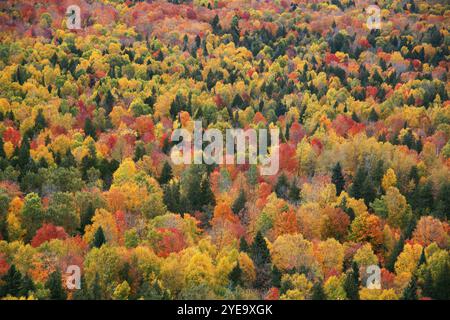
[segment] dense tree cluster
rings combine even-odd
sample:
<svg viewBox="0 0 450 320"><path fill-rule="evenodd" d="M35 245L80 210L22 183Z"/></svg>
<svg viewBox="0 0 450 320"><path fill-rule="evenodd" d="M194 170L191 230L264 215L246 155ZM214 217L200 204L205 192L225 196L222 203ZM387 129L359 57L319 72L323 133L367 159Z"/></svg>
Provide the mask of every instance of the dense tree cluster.
<svg viewBox="0 0 450 320"><path fill-rule="evenodd" d="M368 30L365 7L354 0L310 1L281 0L275 1L216 0L126 1L119 0L75 1L82 10L82 30L67 30L65 0L27 1L5 0L0 5L0 298L9 299L388 299L450 299L450 183L449 16L450 5L420 0L377 1L383 18L381 30ZM171 134L175 128L193 129L195 120L202 121L203 128L280 129L280 172L274 176L260 176L258 165L177 165L170 162ZM68 290L65 285L66 270L71 264L81 267L81 290ZM368 266L381 267L381 289L366 288Z"/></svg>

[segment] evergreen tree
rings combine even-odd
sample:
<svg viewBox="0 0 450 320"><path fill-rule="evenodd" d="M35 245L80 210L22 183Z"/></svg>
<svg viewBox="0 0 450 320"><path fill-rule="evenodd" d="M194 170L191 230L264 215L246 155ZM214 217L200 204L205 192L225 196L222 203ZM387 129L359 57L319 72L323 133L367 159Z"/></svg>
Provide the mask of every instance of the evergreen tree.
<svg viewBox="0 0 450 320"><path fill-rule="evenodd" d="M94 280L90 287L90 297L95 300L101 300L103 297L102 290L100 284L100 279L98 273L96 273L95 276Z"/></svg>
<svg viewBox="0 0 450 320"><path fill-rule="evenodd" d="M30 147L28 139L27 139L24 137L19 150L18 155L18 160L17 162L19 166L21 169L25 169L29 163L31 158L30 155Z"/></svg>
<svg viewBox="0 0 450 320"><path fill-rule="evenodd" d="M207 206L213 206L216 204L215 199L214 193L212 192L210 182L206 174L202 179L200 184L200 188L201 204Z"/></svg>
<svg viewBox="0 0 450 320"><path fill-rule="evenodd" d="M80 215L80 226L79 231L83 234L86 226L91 224L92 223L92 219L95 214L95 208L92 202L89 202L86 209Z"/></svg>
<svg viewBox="0 0 450 320"><path fill-rule="evenodd" d="M45 288L50 290L50 299L53 300L65 300L67 299L67 295L62 285L61 273L58 269L50 274L45 284Z"/></svg>
<svg viewBox="0 0 450 320"><path fill-rule="evenodd" d="M373 122L377 122L379 119L379 117L377 113L374 108L372 108L369 114L368 121Z"/></svg>
<svg viewBox="0 0 450 320"><path fill-rule="evenodd" d="M272 269L272 287L280 288L281 286L281 282L282 274L280 270L274 265Z"/></svg>
<svg viewBox="0 0 450 320"><path fill-rule="evenodd" d="M314 300L326 300L326 295L323 286L321 282L316 282L313 286L312 288L312 292L311 299Z"/></svg>
<svg viewBox="0 0 450 320"><path fill-rule="evenodd" d="M25 297L29 295L29 293L35 291L35 285L33 281L29 275L27 273L23 278L21 283L19 295L22 297Z"/></svg>
<svg viewBox="0 0 450 320"><path fill-rule="evenodd" d="M345 180L343 175L341 166L339 162L337 162L332 171L332 183L334 183L336 187L336 195L339 196L344 189L345 185Z"/></svg>
<svg viewBox="0 0 450 320"><path fill-rule="evenodd" d="M428 267L426 270L425 268L424 280L422 286L422 296L431 298L433 296L434 290L434 284L431 272Z"/></svg>
<svg viewBox="0 0 450 320"><path fill-rule="evenodd" d="M436 299L437 300L450 300L450 265L448 261L447 259L447 261L444 265L440 267L438 272L436 276L433 292L432 298Z"/></svg>
<svg viewBox="0 0 450 320"><path fill-rule="evenodd" d="M98 248L99 248L104 244L106 243L106 239L102 228L100 225L96 231L92 242L92 246Z"/></svg>
<svg viewBox="0 0 450 320"><path fill-rule="evenodd" d="M172 170L172 169L168 161L165 161L164 165L163 166L161 174L158 180L161 185L168 183L173 177Z"/></svg>
<svg viewBox="0 0 450 320"><path fill-rule="evenodd" d="M84 124L84 132L86 136L90 136L94 139L96 139L96 129L92 121L89 117L87 117Z"/></svg>
<svg viewBox="0 0 450 320"><path fill-rule="evenodd" d="M220 34L221 32L221 28L219 18L217 14L216 14L213 19L211 23L213 33L216 34Z"/></svg>
<svg viewBox="0 0 450 320"><path fill-rule="evenodd" d="M366 176L366 172L361 166L357 168L356 174L353 180L353 182L349 190L350 196L356 199L361 199L362 197L363 199Z"/></svg>
<svg viewBox="0 0 450 320"><path fill-rule="evenodd" d="M433 215L438 218L443 220L448 219L446 220L450 220L450 182L444 182L441 186L438 193L436 200L435 210Z"/></svg>
<svg viewBox="0 0 450 320"><path fill-rule="evenodd" d="M17 270L14 264L10 266L10 267L6 274L1 278L0 285L1 283L0 290L0 297L4 297L8 295L14 296L15 297L19 296L21 289L22 281L22 277L21 273Z"/></svg>
<svg viewBox="0 0 450 320"><path fill-rule="evenodd" d="M39 108L38 113L35 119L34 132L39 132L47 127L47 124L41 108L40 110Z"/></svg>
<svg viewBox="0 0 450 320"><path fill-rule="evenodd" d="M228 279L229 277L230 284L232 288L234 288L238 286L242 286L242 271L239 265L239 263L236 264L236 265L229 274Z"/></svg>
<svg viewBox="0 0 450 320"><path fill-rule="evenodd" d="M250 252L250 248L245 238L243 237L240 238L239 250L240 252L244 252L248 253Z"/></svg>
<svg viewBox="0 0 450 320"><path fill-rule="evenodd" d="M277 196L279 198L287 200L289 198L288 196L288 192L289 186L287 178L285 174L283 173L278 177L277 182L274 189Z"/></svg>
<svg viewBox="0 0 450 320"><path fill-rule="evenodd" d="M411 279L407 287L404 289L402 297L402 300L416 300L418 299L417 294L417 276L414 274Z"/></svg>
<svg viewBox="0 0 450 320"><path fill-rule="evenodd" d="M271 258L270 253L265 240L260 231L258 231L255 237L251 247L250 249L251 257L255 264L259 266L270 263L271 262Z"/></svg>
<svg viewBox="0 0 450 320"><path fill-rule="evenodd" d="M0 135L0 159L3 158L7 157L6 156L6 154L4 150L4 142L2 137Z"/></svg>
<svg viewBox="0 0 450 320"><path fill-rule="evenodd" d="M292 203L297 204L300 200L300 188L298 188L295 179L294 180L292 183L289 188L288 196L289 198Z"/></svg>
<svg viewBox="0 0 450 320"><path fill-rule="evenodd" d="M103 106L106 111L106 115L109 115L112 110L113 107L115 102L115 99L110 90L108 90L104 99L104 101Z"/></svg>
<svg viewBox="0 0 450 320"><path fill-rule="evenodd" d="M359 270L358 266L355 261L353 262L351 271L347 273L344 284L344 289L346 293L348 299L353 300L359 300L359 288L360 284L359 275Z"/></svg>
<svg viewBox="0 0 450 320"><path fill-rule="evenodd" d="M390 272L394 272L395 270L395 261L396 263L398 257L403 250L404 244L404 237L402 236L400 236L400 238L396 244L395 245L390 256L389 257L386 263L386 269L390 271Z"/></svg>

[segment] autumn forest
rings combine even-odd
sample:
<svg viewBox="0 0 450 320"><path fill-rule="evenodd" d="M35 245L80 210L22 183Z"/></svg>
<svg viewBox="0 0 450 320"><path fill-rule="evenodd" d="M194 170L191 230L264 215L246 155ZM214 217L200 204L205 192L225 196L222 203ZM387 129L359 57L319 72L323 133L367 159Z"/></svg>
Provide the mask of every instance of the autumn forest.
<svg viewBox="0 0 450 320"><path fill-rule="evenodd" d="M261 300L450 300L450 72L450 5L448 1L418 0L139 0L5 0L0 2L0 300L166 300L170 299ZM191 131L199 120L203 129L279 129L279 171L273 175L262 175L258 164L175 164L171 159L173 130L181 128ZM67 13L70 5L80 9L75 19ZM72 283L70 269L79 272L79 280Z"/></svg>

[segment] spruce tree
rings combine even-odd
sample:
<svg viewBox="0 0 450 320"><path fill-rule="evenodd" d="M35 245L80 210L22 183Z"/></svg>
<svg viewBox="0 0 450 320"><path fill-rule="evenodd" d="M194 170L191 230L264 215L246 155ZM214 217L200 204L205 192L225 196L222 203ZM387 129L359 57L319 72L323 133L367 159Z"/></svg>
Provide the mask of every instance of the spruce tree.
<svg viewBox="0 0 450 320"><path fill-rule="evenodd" d="M336 188L336 195L339 196L344 189L345 185L345 180L343 175L341 166L339 162L337 162L332 171L332 183L335 184Z"/></svg>
<svg viewBox="0 0 450 320"><path fill-rule="evenodd" d="M48 297L52 300L65 300L67 299L67 295L62 285L61 273L58 269L50 274L45 284L45 288L49 290L50 292L50 297Z"/></svg>
<svg viewBox="0 0 450 320"><path fill-rule="evenodd" d="M312 288L312 292L311 299L314 300L326 300L326 295L323 286L321 282L316 282L313 286Z"/></svg>
<svg viewBox="0 0 450 320"><path fill-rule="evenodd" d="M260 266L271 262L271 260L270 253L265 240L260 231L258 231L255 237L251 247L251 255L252 259L256 265Z"/></svg>
<svg viewBox="0 0 450 320"><path fill-rule="evenodd" d="M290 186L289 188L288 195L289 199L292 203L297 204L300 200L300 189L297 185L297 183L294 178L294 180Z"/></svg>
<svg viewBox="0 0 450 320"><path fill-rule="evenodd" d="M14 264L10 266L10 267L6 274L2 277L0 283L3 283L0 287L0 297L4 297L8 295L15 296L19 296L21 289L22 281L22 277L21 273L17 270Z"/></svg>
<svg viewBox="0 0 450 320"><path fill-rule="evenodd" d="M349 191L351 197L356 198L354 199L359 199L363 198L364 192L364 186L366 177L366 173L364 169L363 169L362 166L358 167L352 184Z"/></svg>
<svg viewBox="0 0 450 320"><path fill-rule="evenodd" d="M94 139L96 139L96 129L91 119L89 118L90 117L86 118L84 125L84 132L86 136L90 136Z"/></svg>
<svg viewBox="0 0 450 320"><path fill-rule="evenodd" d="M100 284L100 279L98 273L96 273L95 276L94 280L90 287L90 297L95 300L101 300L103 296L102 294L102 290Z"/></svg>
<svg viewBox="0 0 450 320"><path fill-rule="evenodd" d="M102 228L101 226L96 230L92 244L93 247L99 248L104 244L106 243L106 239Z"/></svg>
<svg viewBox="0 0 450 320"><path fill-rule="evenodd" d="M245 238L243 237L241 237L239 246L239 250L240 252L244 252L248 253L250 252L250 248Z"/></svg>
<svg viewBox="0 0 450 320"><path fill-rule="evenodd" d="M35 289L35 285L33 281L29 275L27 273L23 278L21 283L19 295L22 297L25 297L29 295L29 293L34 291Z"/></svg>
<svg viewBox="0 0 450 320"><path fill-rule="evenodd" d="M228 279L229 277L230 284L232 288L234 288L238 286L242 286L242 271L239 265L239 263L236 264L236 265L229 274Z"/></svg>
<svg viewBox="0 0 450 320"><path fill-rule="evenodd" d="M398 242L395 245L390 256L389 257L386 263L386 269L390 271L390 272L394 272L395 270L394 265L395 267L395 261L396 263L398 257L403 250L404 244L404 237L402 236L400 236L400 238Z"/></svg>
<svg viewBox="0 0 450 320"><path fill-rule="evenodd" d="M5 158L6 156L6 154L4 150L4 142L2 137L0 135L0 158Z"/></svg>
<svg viewBox="0 0 450 320"><path fill-rule="evenodd" d="M450 265L448 261L444 264L444 265L440 267L435 279L435 283L434 285L432 298L436 299L437 300L450 300Z"/></svg>
<svg viewBox="0 0 450 320"><path fill-rule="evenodd" d="M272 269L272 287L280 288L281 286L281 282L282 274L280 270L274 265Z"/></svg>
<svg viewBox="0 0 450 320"><path fill-rule="evenodd" d="M288 198L288 192L289 186L287 178L285 174L283 173L278 177L277 182L275 186L275 192L278 198L284 199L287 200Z"/></svg>
<svg viewBox="0 0 450 320"><path fill-rule="evenodd" d="M162 185L167 183L173 178L172 169L168 161L165 161L159 179L158 179L160 184Z"/></svg>
<svg viewBox="0 0 450 320"><path fill-rule="evenodd" d="M81 213L80 218L80 226L79 231L83 234L86 226L91 224L92 223L92 219L95 214L95 208L92 202L89 202L86 209Z"/></svg>
<svg viewBox="0 0 450 320"><path fill-rule="evenodd" d="M402 297L402 300L417 300L417 276L414 274L411 279L407 287L404 289Z"/></svg>
<svg viewBox="0 0 450 320"><path fill-rule="evenodd" d="M374 108L372 108L369 114L368 121L373 122L377 122L379 119L379 117Z"/></svg>
<svg viewBox="0 0 450 320"><path fill-rule="evenodd" d="M347 273L344 284L344 289L346 293L348 299L353 300L359 300L359 288L360 284L359 275L359 270L358 266L355 261L353 262L351 271Z"/></svg>

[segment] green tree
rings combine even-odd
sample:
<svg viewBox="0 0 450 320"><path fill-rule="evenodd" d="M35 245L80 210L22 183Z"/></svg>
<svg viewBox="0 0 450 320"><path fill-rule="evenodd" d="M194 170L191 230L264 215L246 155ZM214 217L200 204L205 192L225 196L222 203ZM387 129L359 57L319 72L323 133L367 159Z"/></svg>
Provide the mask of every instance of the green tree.
<svg viewBox="0 0 450 320"><path fill-rule="evenodd" d="M238 286L242 286L242 271L239 265L239 263L236 264L236 265L229 274L228 279L229 277L230 284L232 288L234 288Z"/></svg>
<svg viewBox="0 0 450 320"><path fill-rule="evenodd" d="M352 262L352 270L346 274L346 276L344 284L344 289L349 300L359 300L359 288L360 284L359 275L359 268L356 262Z"/></svg>
<svg viewBox="0 0 450 320"><path fill-rule="evenodd" d="M53 300L65 300L67 299L67 295L62 285L61 273L58 269L50 274L45 284L45 288L49 290L50 292L50 299Z"/></svg>
<svg viewBox="0 0 450 320"><path fill-rule="evenodd" d="M345 184L345 180L343 175L341 166L339 162L337 162L332 171L332 183L335 184L336 188L336 195L338 196L344 190Z"/></svg>
<svg viewBox="0 0 450 320"><path fill-rule="evenodd" d="M312 290L311 299L314 300L326 300L326 295L324 290L323 285L321 282L317 282L313 285Z"/></svg>
<svg viewBox="0 0 450 320"><path fill-rule="evenodd" d="M172 169L170 165L166 160L163 166L161 174L158 180L160 181L158 182L162 185L167 183L173 178Z"/></svg>
<svg viewBox="0 0 450 320"><path fill-rule="evenodd" d="M250 249L251 257L255 264L259 266L270 263L271 262L271 258L270 253L265 240L260 231L258 231L255 237Z"/></svg>
<svg viewBox="0 0 450 320"><path fill-rule="evenodd" d="M44 209L43 209L40 197L35 193L29 193L24 200L24 205L22 209L22 226L26 231L26 235L25 237L26 241L30 241L35 234L37 230L41 227L44 220Z"/></svg>
<svg viewBox="0 0 450 320"><path fill-rule="evenodd" d="M102 228L103 227L99 226L94 235L94 238L92 242L92 246L96 248L100 248L102 245L106 243L106 239Z"/></svg>
<svg viewBox="0 0 450 320"><path fill-rule="evenodd" d="M0 283L3 283L0 287L0 297L4 297L8 295L15 296L19 296L21 289L22 281L22 277L21 273L17 270L14 264L10 266L10 267L6 274L2 277Z"/></svg>
<svg viewBox="0 0 450 320"><path fill-rule="evenodd" d="M407 287L404 289L402 297L402 300L417 300L417 276L414 274L411 279Z"/></svg>

